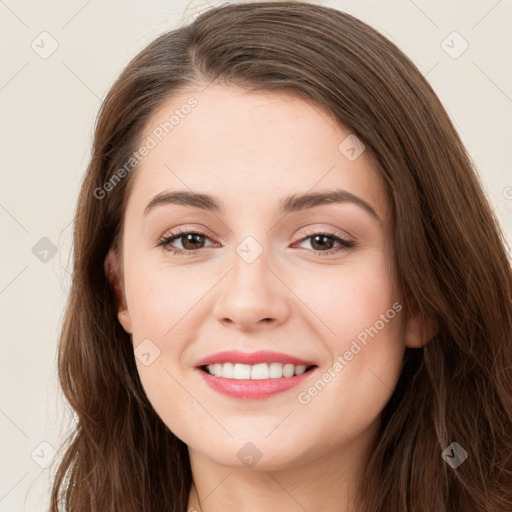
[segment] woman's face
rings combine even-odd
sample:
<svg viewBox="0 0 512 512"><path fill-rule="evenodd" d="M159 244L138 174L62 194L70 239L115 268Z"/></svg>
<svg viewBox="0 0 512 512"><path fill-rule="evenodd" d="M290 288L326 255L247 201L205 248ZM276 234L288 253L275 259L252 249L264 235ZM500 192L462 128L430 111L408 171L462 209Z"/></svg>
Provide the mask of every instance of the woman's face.
<svg viewBox="0 0 512 512"><path fill-rule="evenodd" d="M150 402L165 424L196 453L208 460L231 467L282 468L337 453L358 450L376 436L380 414L397 384L405 348L425 344L413 322L406 325L394 275L390 208L383 183L357 139L316 106L291 96L273 93L250 93L238 88L211 85L203 91L176 94L156 112L141 139L147 148L137 170L124 218L122 284L124 302L119 305L119 319L132 338L139 375ZM214 376L197 367L212 356ZM262 351L278 353L248 360L241 356ZM300 196L335 193L330 201ZM214 355L227 351L243 353L222 358ZM167 197L161 195L181 192L181 196ZM192 233L174 238L181 231ZM111 252L106 267L113 261Z"/></svg>

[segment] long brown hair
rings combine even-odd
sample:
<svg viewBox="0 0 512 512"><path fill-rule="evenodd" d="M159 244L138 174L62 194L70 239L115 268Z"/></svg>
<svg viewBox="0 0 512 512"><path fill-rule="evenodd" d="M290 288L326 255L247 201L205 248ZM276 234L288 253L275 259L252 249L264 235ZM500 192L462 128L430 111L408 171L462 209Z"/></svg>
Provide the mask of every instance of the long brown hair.
<svg viewBox="0 0 512 512"><path fill-rule="evenodd" d="M185 512L192 481L187 446L168 429L149 403L139 379L131 341L117 320L116 295L104 271L104 261L110 246L119 249L120 227L135 168L119 180L119 171L135 151L150 116L172 94L213 82L241 86L254 91L285 91L318 104L363 142L378 171L384 178L393 209L393 233L398 284L404 296L404 313L437 318L439 332L422 349L407 348L398 385L382 413L382 428L363 481L366 512L467 512L512 511L512 274L503 235L460 138L435 93L416 67L396 46L365 23L339 10L302 2L261 2L233 4L210 9L191 23L161 35L132 60L113 85L101 107L95 131L91 159L81 187L74 225L74 263L72 284L60 338L58 368L61 387L76 416L76 426L64 444L52 490L51 511ZM455 469L441 455L455 441L469 454L466 460ZM105 184L116 178L115 184L105 193Z"/></svg>

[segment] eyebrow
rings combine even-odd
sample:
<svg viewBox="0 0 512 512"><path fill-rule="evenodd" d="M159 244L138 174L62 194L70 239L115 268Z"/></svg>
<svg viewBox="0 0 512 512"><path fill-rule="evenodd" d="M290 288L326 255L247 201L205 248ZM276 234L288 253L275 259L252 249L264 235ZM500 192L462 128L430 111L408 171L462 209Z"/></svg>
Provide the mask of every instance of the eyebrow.
<svg viewBox="0 0 512 512"><path fill-rule="evenodd" d="M360 206L380 222L381 220L372 206L361 198L345 190L339 189L327 192L323 192L299 194L292 194L281 199L280 203L279 212L284 215L292 212L296 212L305 210L319 206L334 203L352 203ZM144 211L144 216L157 207L170 204L174 204L192 207L217 213L224 213L227 209L220 199L210 195L206 194L188 191L173 191L158 194L149 202Z"/></svg>

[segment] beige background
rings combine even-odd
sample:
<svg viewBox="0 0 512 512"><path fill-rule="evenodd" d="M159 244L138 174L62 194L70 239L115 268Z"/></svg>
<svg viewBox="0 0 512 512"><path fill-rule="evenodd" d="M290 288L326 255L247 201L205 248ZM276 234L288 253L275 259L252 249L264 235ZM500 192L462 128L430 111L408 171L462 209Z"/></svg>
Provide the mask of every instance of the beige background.
<svg viewBox="0 0 512 512"><path fill-rule="evenodd" d="M0 512L45 510L48 502L50 469L44 467L52 460L52 447L57 447L71 424L56 383L56 343L69 283L72 219L80 181L86 167L94 122L100 103L115 78L134 55L159 34L182 23L188 2L180 1L73 0L68 2L0 0L0 32L1 56L0 79L0 130L1 152L0 223L2 238L0 257L0 310L2 330L0 368ZM381 31L404 51L427 77L453 120L478 169L486 191L509 241L512 237L512 182L511 163L512 105L511 36L512 4L511 0L449 1L400 0L388 1L333 1L316 2L349 12ZM43 236L55 245L56 254L37 252ZM195 6L206 6L203 0L190 5L187 16L193 15ZM458 58L452 58L445 50L455 55L465 47L464 39L469 46ZM59 47L45 59L40 55L51 50L53 44ZM462 38L451 35L456 30Z"/></svg>

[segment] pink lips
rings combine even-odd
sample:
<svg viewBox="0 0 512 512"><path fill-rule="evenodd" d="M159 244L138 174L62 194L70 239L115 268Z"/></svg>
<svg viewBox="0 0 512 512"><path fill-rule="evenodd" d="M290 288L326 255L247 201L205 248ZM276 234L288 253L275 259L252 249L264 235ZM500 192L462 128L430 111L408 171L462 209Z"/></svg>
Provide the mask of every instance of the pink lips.
<svg viewBox="0 0 512 512"><path fill-rule="evenodd" d="M232 362L253 365L266 362L268 363L277 362L284 364L290 363L296 365L314 365L315 363L310 361L306 361L290 355L271 351L260 351L252 353L247 353L239 351L223 351L204 358L196 363L195 367L204 366L210 364Z"/></svg>
<svg viewBox="0 0 512 512"><path fill-rule="evenodd" d="M265 398L279 392L284 391L296 386L309 376L315 369L310 370L296 376L265 379L237 379L216 377L200 369L199 373L209 387L218 392L231 397L247 399L254 399ZM197 362L196 366L199 367L211 364L228 362L252 365L265 362L279 362L283 364L291 363L295 365L316 366L313 362L306 361L286 354L269 351L261 351L250 354L238 351L225 351L207 357Z"/></svg>

